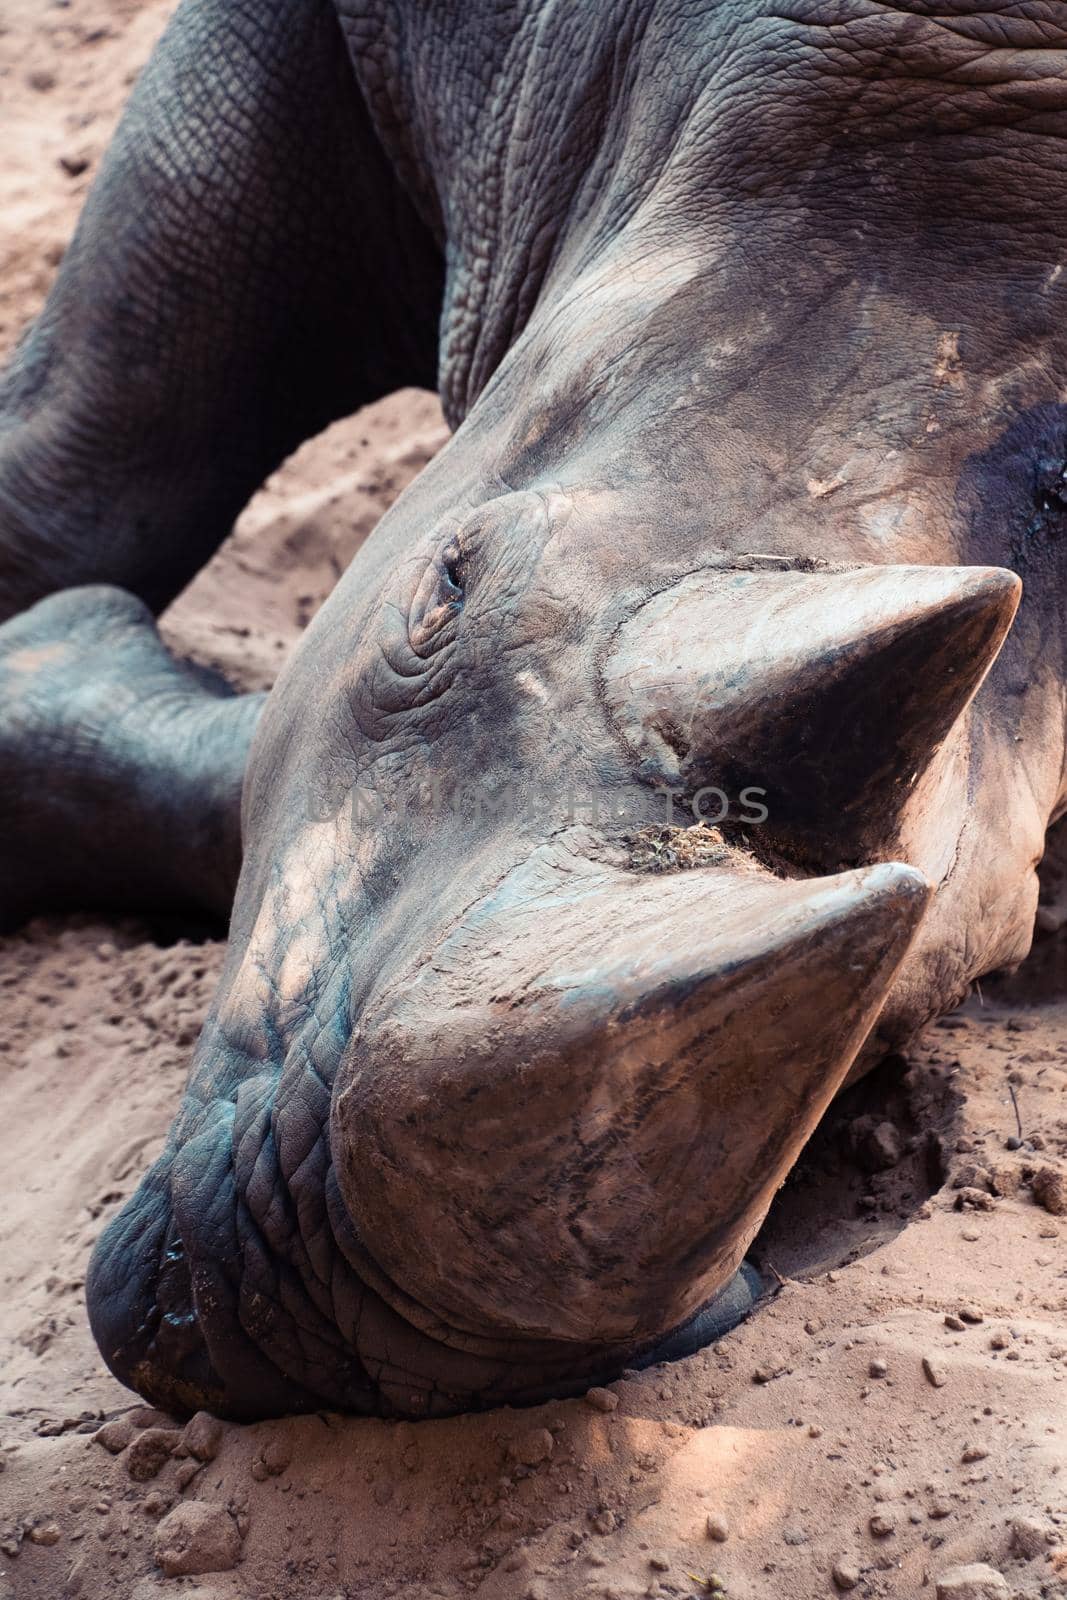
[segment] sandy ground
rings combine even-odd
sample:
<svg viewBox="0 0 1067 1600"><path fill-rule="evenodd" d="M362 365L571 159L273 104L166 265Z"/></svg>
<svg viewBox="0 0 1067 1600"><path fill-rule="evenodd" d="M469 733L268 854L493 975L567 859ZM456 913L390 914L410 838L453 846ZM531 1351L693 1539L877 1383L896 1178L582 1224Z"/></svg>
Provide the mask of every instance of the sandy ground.
<svg viewBox="0 0 1067 1600"><path fill-rule="evenodd" d="M840 1101L777 1202L758 1254L781 1291L758 1315L711 1351L575 1401L412 1427L326 1416L181 1436L172 1420L142 1411L104 1370L88 1333L81 1293L90 1244L160 1145L221 960L221 945L88 918L44 921L0 943L0 1597L118 1596L118 1600L350 1600L398 1595L520 1600L728 1594L738 1600L807 1600L829 1595L982 1597L1067 1595L1067 941L1054 930L1063 913L1050 881L1039 950L1019 981L994 984ZM265 684L375 518L445 437L434 399L406 393L349 420L303 450L256 498L228 546L165 619L169 640L248 686ZM122 99L168 8L126 0L0 0L0 343L9 346L45 292ZM224 1567L199 1576L165 1576L193 1551ZM952 1570L977 1561L989 1568L966 1584Z"/></svg>

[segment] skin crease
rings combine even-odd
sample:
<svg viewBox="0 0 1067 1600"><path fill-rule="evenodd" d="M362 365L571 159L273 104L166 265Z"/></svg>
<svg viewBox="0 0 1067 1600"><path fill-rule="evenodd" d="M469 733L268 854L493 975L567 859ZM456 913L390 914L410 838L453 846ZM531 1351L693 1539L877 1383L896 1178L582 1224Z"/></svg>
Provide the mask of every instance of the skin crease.
<svg viewBox="0 0 1067 1600"><path fill-rule="evenodd" d="M243 863L226 967L166 1151L96 1250L88 1287L94 1330L115 1371L155 1400L251 1416L323 1404L427 1414L578 1386L656 1342L727 1281L784 1171L874 1023L869 1052L899 1043L983 971L1026 954L1045 828L1065 803L1064 515L1057 485L1067 462L1063 276L1067 42L1052 6L795 4L605 5L597 18L561 5L470 8L454 29L442 8L399 5L338 12L363 101L345 103L349 131L369 109L375 157L330 190L400 217L405 309L440 305L439 382L454 438L384 519L309 629L260 718L243 786ZM635 889L619 827L568 815L566 792L607 794L632 826L660 815L607 696L625 627L694 572L742 570L753 552L804 570L917 565L1011 568L1024 582L1019 616L987 681L913 779L877 852L842 859L831 814L822 856L781 860L771 815L763 842L736 831L700 909L692 874ZM412 334L409 365L368 359L364 388L338 386L283 427L269 407L218 482L197 453L201 543L171 556L173 588L293 432L403 378L424 356ZM67 463L67 524L42 542L64 545L67 581L101 580L147 593L137 508L153 492L152 461L115 489L116 535L98 562L69 443L53 416L49 459ZM21 555L42 474L39 442L13 421L6 436L10 610L57 583ZM48 393L49 319L63 327L94 254L85 244L10 381L12 419ZM794 1040L817 1028L803 1008L809 986L839 1030L812 1040L812 1082L791 1088L789 1050L774 1033L775 996L789 996ZM461 777L521 795L516 815L426 809L422 786ZM664 1244L654 1205L621 1172L651 1172L670 1141L682 1182L664 1208L693 1242ZM913 873L836 887L817 921L808 885L877 860L907 862L938 890L908 949L925 891ZM766 1052L765 1121L739 1097L740 1031ZM612 1064L653 1061L677 1100L640 1102ZM493 1099L501 1079L539 1110L510 1126ZM389 804L385 825L360 824L349 799L356 788ZM42 718L63 684L48 659L35 679ZM148 752L133 802L151 819L158 809ZM48 643L48 612L24 627L21 650ZM834 939L857 917L855 977ZM431 1188L448 1154L460 1208ZM702 1038L714 1040L715 1094L704 1093ZM228 759L242 766L251 720L243 713ZM603 1101L622 1152L596 1144ZM753 782L774 785L758 745L747 752ZM13 648L0 643L0 688L10 700ZM335 274L299 290L338 304ZM313 28L324 71L340 93L334 54ZM670 1136L639 1145L663 1103ZM722 986L722 949L741 973L737 993ZM471 1177L455 1157L496 1147ZM200 371L212 416L218 391L209 360ZM522 907L542 908L532 954ZM715 1236L704 1178L727 1219ZM528 1168L535 1229L521 1215ZM122 139L108 182L121 195Z"/></svg>

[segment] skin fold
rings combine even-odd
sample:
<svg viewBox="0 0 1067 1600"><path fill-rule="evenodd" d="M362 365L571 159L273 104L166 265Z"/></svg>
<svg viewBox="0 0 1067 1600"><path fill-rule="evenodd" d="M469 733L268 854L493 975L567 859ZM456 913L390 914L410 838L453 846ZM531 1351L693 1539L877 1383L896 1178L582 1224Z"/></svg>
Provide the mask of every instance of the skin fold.
<svg viewBox="0 0 1067 1600"><path fill-rule="evenodd" d="M1065 735L1067 31L1053 3L646 3L469 5L275 3L265 9L185 0L138 87L50 298L0 387L0 913L13 920L47 902L233 906L227 962L164 1153L96 1247L87 1284L93 1330L113 1371L155 1402L249 1418L318 1406L420 1416L562 1392L713 1335L752 1301L736 1271L776 1189L840 1084L1029 946L1044 833L1067 799ZM454 435L362 547L263 706L194 674L163 651L151 620L220 542L244 499L301 437L400 383L436 381ZM689 866L652 873L639 845L664 828L666 796L691 829Z"/></svg>

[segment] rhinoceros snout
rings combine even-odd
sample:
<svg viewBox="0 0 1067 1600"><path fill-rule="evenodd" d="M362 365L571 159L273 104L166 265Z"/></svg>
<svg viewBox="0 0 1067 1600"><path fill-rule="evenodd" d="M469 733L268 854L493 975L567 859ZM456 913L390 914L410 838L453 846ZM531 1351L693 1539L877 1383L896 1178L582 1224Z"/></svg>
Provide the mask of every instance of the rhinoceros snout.
<svg viewBox="0 0 1067 1600"><path fill-rule="evenodd" d="M98 1240L91 1259L86 1290L91 1328L105 1361L116 1377L157 1406L179 1415L201 1409L242 1421L311 1409L322 1400L277 1362L278 1318L270 1294L275 1275L264 1271L264 1251L248 1225L234 1184L230 1108L220 1104L206 1129L179 1146L172 1142Z"/></svg>
<svg viewBox="0 0 1067 1600"><path fill-rule="evenodd" d="M187 1257L173 1217L169 1195L169 1158L164 1156L146 1177L136 1193L100 1236L90 1262L86 1289L90 1323L100 1351L114 1376L163 1409L179 1412L201 1408L220 1410L224 1390L208 1354L195 1309Z"/></svg>

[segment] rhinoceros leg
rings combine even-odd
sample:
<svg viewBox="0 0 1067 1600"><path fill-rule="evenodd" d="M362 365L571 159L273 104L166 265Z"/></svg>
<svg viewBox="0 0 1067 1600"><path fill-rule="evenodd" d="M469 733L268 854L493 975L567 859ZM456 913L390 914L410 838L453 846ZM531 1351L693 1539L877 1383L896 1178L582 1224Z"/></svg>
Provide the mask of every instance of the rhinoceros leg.
<svg viewBox="0 0 1067 1600"><path fill-rule="evenodd" d="M234 696L223 682L178 662L167 652L145 603L124 591L100 585L60 591L0 627L0 928L46 906L183 907L228 914L241 860L240 807L244 770L263 695Z"/></svg>
<svg viewBox="0 0 1067 1600"><path fill-rule="evenodd" d="M330 421L407 382L434 382L440 271L435 247L393 179L369 123L336 20L326 0L274 0L244 7L221 0L187 0L179 9L136 88L96 181L48 302L0 383L0 621L56 589L86 583L116 583L160 610L204 563L254 489L293 447Z"/></svg>
<svg viewBox="0 0 1067 1600"><path fill-rule="evenodd" d="M202 686L167 656L150 621L218 546L247 497L293 446L334 418L406 382L433 382L439 292L437 250L394 182L370 125L328 0L272 0L261 7L199 0L181 6L131 99L43 313L24 338L0 387L0 917L9 919L51 903L188 904L228 909L238 860L240 778L258 708Z"/></svg>

